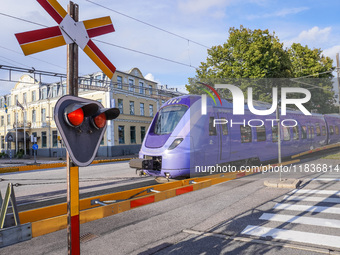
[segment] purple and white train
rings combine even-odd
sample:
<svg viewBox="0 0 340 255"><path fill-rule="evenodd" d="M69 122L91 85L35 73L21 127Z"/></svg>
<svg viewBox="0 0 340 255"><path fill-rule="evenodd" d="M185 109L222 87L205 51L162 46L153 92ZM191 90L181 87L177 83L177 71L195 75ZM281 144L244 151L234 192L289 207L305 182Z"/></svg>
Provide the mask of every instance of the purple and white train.
<svg viewBox="0 0 340 255"><path fill-rule="evenodd" d="M194 171L196 166L214 166L238 162L269 161L278 158L278 131L275 113L271 115L261 116L252 114L245 104L245 115L233 115L233 104L227 100L222 100L222 106L215 104L211 98L207 99L207 115L201 115L201 96L195 95L188 95L170 99L164 104L154 117L143 143L138 158L130 162L130 166L138 169L149 175L157 177L176 178L189 177ZM326 145L340 142L340 115L336 114L323 115L319 114L305 115L301 111L287 110L287 114L280 117L281 154L286 157ZM265 105L258 104L256 109L267 109Z"/></svg>

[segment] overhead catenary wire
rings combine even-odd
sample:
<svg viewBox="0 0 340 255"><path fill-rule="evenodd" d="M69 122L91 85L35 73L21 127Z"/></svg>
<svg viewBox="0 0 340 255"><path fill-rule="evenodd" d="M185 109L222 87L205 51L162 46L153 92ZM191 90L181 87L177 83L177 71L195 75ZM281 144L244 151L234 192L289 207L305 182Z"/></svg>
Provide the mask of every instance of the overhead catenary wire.
<svg viewBox="0 0 340 255"><path fill-rule="evenodd" d="M170 62L181 65L197 69L196 67L195 67L190 64L188 64L173 60L163 57L148 53L147 53L129 48L127 47L121 46L114 44L106 42L96 39L91 39L94 41L109 45L122 49L134 52L140 54L155 58L160 59L164 61ZM44 25L39 23L29 21L29 20L24 19L10 15L3 13L0 12L0 16L1 15L15 19L25 22L31 23L44 27L48 27ZM184 38L185 39L195 43L194 41ZM6 47L1 47L4 48Z"/></svg>
<svg viewBox="0 0 340 255"><path fill-rule="evenodd" d="M164 32L177 37L191 42L198 45L207 48L211 48L201 43L191 40L185 37L172 32L167 30L151 24L141 20L120 12L108 7L92 1L90 0L84 0L86 1L111 11L136 21L145 25L149 26L153 28Z"/></svg>
<svg viewBox="0 0 340 255"><path fill-rule="evenodd" d="M166 58L155 55L132 49L122 46L107 42L96 39L91 39L94 41L105 44L119 48L130 51L141 54L155 58L157 58L166 61L181 65L189 67L196 69L198 69L190 64L188 64L180 62Z"/></svg>

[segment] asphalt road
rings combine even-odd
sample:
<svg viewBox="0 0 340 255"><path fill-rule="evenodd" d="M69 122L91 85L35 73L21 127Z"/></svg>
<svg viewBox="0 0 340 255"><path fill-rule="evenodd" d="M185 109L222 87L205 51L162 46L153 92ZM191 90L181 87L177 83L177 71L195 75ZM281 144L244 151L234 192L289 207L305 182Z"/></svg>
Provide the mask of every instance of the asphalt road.
<svg viewBox="0 0 340 255"><path fill-rule="evenodd" d="M316 157L305 161L295 166L304 170L309 167L327 164L326 171L318 173L309 171L283 173L281 178L299 178L303 181L301 187L297 190L265 187L263 183L265 178L278 178L278 173L263 173L234 180L139 208L81 225L81 236L89 236L88 240L82 237L81 254L207 254L319 254L323 253L330 254L340 251L340 207L339 203L340 195L340 173L332 169L339 165L339 159L325 159ZM67 254L67 238L66 229L14 245L0 249L0 254ZM123 168L125 163L118 163Z"/></svg>
<svg viewBox="0 0 340 255"><path fill-rule="evenodd" d="M19 172L4 174L0 174L0 190L4 195L9 182L13 183L17 202L20 211L53 204L66 202L67 187L66 172L66 167L53 169ZM102 164L91 165L87 167L80 167L79 172L80 198L81 198L116 192L129 189L156 184L153 177L141 177L137 175L134 169L129 168L128 162L117 162Z"/></svg>

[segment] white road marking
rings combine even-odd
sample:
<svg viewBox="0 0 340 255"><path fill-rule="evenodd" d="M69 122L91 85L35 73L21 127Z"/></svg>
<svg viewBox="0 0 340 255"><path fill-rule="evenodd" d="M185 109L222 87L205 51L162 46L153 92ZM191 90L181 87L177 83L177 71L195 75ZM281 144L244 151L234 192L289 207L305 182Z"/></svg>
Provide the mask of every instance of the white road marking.
<svg viewBox="0 0 340 255"><path fill-rule="evenodd" d="M312 225L316 226L327 227L336 228L340 228L340 220L329 219L312 217L301 216L289 215L279 214L265 213L258 219L264 220L282 222L286 222L300 224Z"/></svg>
<svg viewBox="0 0 340 255"><path fill-rule="evenodd" d="M299 231L271 228L256 226L252 225L248 225L241 233L242 234L264 237L269 236L276 239L305 243L317 245L326 246L337 248L340 248L340 236L334 236L322 234L311 233Z"/></svg>
<svg viewBox="0 0 340 255"><path fill-rule="evenodd" d="M320 202L331 203L340 204L340 198L321 197L317 197L301 196L286 196L282 199L284 199L284 201L301 201L316 202Z"/></svg>
<svg viewBox="0 0 340 255"><path fill-rule="evenodd" d="M340 181L340 179L338 178L315 178L311 179L311 181Z"/></svg>
<svg viewBox="0 0 340 255"><path fill-rule="evenodd" d="M277 210L289 210L298 211L322 213L336 214L340 214L340 208L331 207L319 206L300 205L287 204L283 203L277 203L273 208Z"/></svg>
<svg viewBox="0 0 340 255"><path fill-rule="evenodd" d="M309 194L313 194L330 195L340 195L340 191L338 190L318 190L302 189L296 189L292 191L291 194L304 194L304 193Z"/></svg>

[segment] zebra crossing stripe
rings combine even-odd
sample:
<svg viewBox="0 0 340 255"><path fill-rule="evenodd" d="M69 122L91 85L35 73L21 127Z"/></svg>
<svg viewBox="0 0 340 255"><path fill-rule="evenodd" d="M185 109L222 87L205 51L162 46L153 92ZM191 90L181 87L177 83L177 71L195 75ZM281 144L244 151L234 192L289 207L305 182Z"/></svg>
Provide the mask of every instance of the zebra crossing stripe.
<svg viewBox="0 0 340 255"><path fill-rule="evenodd" d="M273 208L277 210L286 210L299 211L303 211L317 213L323 213L336 214L340 214L340 208L331 207L319 206L298 205L287 204L283 203L277 203Z"/></svg>
<svg viewBox="0 0 340 255"><path fill-rule="evenodd" d="M327 227L336 228L340 228L340 220L329 219L312 217L302 216L289 215L279 214L265 213L258 219L264 220L282 222L286 222L300 224L312 225L316 226Z"/></svg>
<svg viewBox="0 0 340 255"><path fill-rule="evenodd" d="M340 236L336 236L321 234L305 232L292 230L281 229L264 227L251 225L248 225L240 234L251 235L261 237L265 237L269 236L273 238L287 241L291 241L311 244L323 246L327 246L336 248L340 248Z"/></svg>
<svg viewBox="0 0 340 255"><path fill-rule="evenodd" d="M301 196L286 196L282 199L285 201L299 201L316 202L320 202L331 203L340 204L340 198L321 197L317 197Z"/></svg>
<svg viewBox="0 0 340 255"><path fill-rule="evenodd" d="M312 194L329 195L340 195L340 191L338 190L319 190L303 189L296 189L292 191L291 194L304 194L304 193L308 194Z"/></svg>

